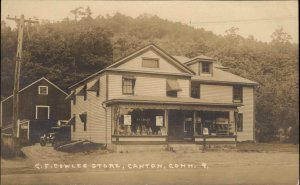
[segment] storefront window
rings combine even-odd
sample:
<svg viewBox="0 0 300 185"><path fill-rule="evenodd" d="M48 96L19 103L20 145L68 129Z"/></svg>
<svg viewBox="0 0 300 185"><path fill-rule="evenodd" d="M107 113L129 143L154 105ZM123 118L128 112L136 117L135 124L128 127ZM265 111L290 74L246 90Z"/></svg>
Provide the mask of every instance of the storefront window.
<svg viewBox="0 0 300 185"><path fill-rule="evenodd" d="M118 123L116 126L115 130L115 134L119 135L130 136L137 136L158 135L166 135L166 129L164 121L164 111L162 110L146 109L148 110L134 109L127 109L121 108Z"/></svg>
<svg viewBox="0 0 300 185"><path fill-rule="evenodd" d="M197 114L196 127L196 133L199 135L230 135L231 133L231 129L232 125L229 122L229 113L227 112L208 112L202 111L204 112L199 112L199 114Z"/></svg>

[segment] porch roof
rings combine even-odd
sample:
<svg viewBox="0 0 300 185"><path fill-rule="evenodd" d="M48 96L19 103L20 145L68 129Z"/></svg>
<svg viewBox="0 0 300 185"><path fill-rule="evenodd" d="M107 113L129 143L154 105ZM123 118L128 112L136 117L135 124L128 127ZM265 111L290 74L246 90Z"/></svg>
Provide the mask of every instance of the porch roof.
<svg viewBox="0 0 300 185"><path fill-rule="evenodd" d="M144 96L125 96L127 97L122 97L105 101L104 103L109 106L110 105L117 103L136 103L157 104L184 105L194 105L199 106L197 105L210 106L231 107L236 108L244 105L240 103L230 103L210 102L206 102L200 99L194 98L173 97L164 97Z"/></svg>

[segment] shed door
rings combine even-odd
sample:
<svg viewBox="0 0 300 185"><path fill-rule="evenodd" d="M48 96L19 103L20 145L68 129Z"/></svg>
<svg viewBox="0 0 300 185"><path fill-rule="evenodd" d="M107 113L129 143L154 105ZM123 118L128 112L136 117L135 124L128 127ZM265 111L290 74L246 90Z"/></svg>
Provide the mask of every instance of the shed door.
<svg viewBox="0 0 300 185"><path fill-rule="evenodd" d="M49 119L50 114L49 114L50 112L49 107L38 107L37 105L36 110L36 119L42 119L44 120Z"/></svg>

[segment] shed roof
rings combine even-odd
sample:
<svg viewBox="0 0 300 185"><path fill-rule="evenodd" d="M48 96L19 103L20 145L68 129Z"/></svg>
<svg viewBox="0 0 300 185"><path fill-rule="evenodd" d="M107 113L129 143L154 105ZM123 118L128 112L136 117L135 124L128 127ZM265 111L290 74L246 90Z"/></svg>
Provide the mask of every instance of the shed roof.
<svg viewBox="0 0 300 185"><path fill-rule="evenodd" d="M192 77L192 81L210 82L229 84L227 83L234 84L253 85L258 85L258 83L247 79L231 73L220 69L216 67L214 67L213 74L212 76L194 76Z"/></svg>
<svg viewBox="0 0 300 185"><path fill-rule="evenodd" d="M216 102L210 101L212 102L206 102L201 99L196 98L182 97L167 97L145 96L138 96L134 95L136 96L127 96L113 99L105 101L104 103L109 104L116 102L122 102L141 103L150 103L167 104L171 104L190 105L206 105L219 106L223 106L238 107L243 105L244 104L236 103L222 103L215 101Z"/></svg>

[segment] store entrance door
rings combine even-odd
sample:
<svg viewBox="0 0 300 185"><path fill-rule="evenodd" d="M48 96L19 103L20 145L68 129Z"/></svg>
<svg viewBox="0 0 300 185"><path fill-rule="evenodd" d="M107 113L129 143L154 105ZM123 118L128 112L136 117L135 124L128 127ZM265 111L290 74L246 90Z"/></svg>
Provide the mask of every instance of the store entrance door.
<svg viewBox="0 0 300 185"><path fill-rule="evenodd" d="M168 117L168 140L171 141L183 140L184 138L184 115L183 111L179 110L169 110Z"/></svg>
<svg viewBox="0 0 300 185"><path fill-rule="evenodd" d="M192 140L194 135L194 131L193 116L193 112L185 112L184 117L184 139L187 140Z"/></svg>

